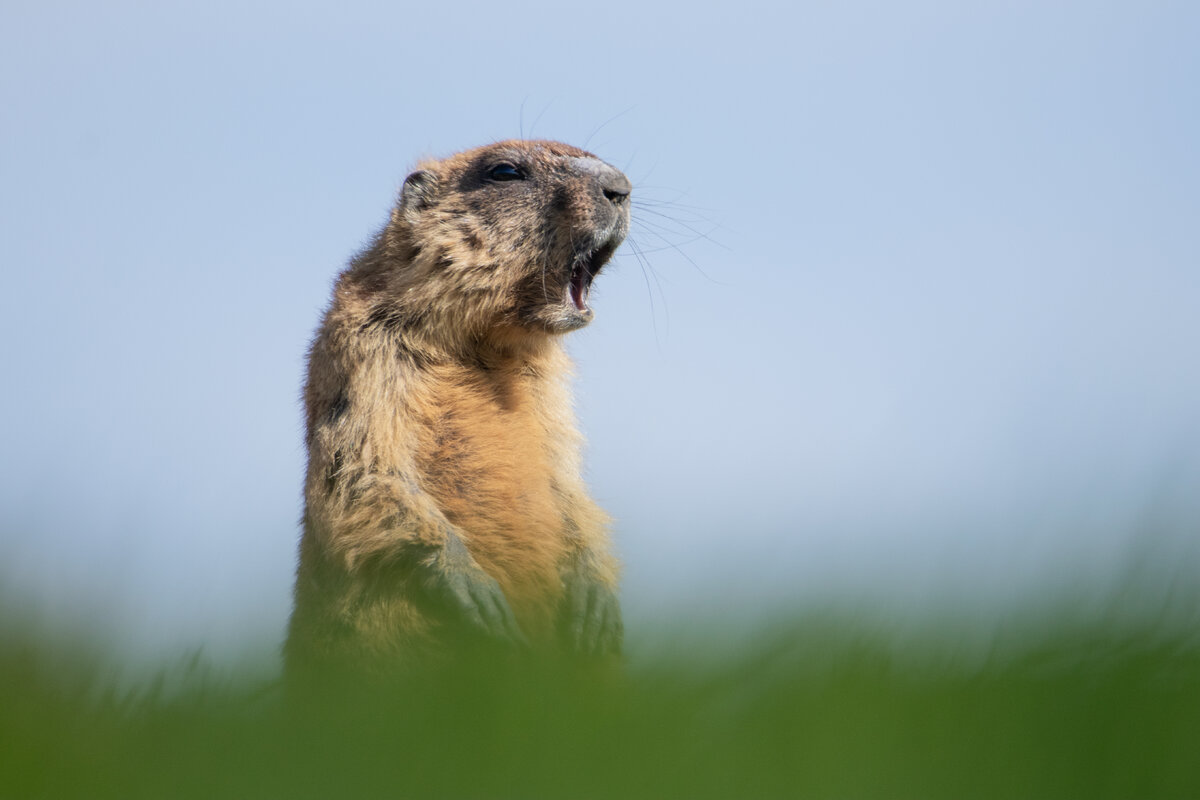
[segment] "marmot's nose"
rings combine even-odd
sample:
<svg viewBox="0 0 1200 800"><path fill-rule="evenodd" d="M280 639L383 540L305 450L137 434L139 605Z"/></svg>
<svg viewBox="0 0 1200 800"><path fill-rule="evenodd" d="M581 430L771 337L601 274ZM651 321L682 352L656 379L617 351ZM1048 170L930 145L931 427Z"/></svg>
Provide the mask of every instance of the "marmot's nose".
<svg viewBox="0 0 1200 800"><path fill-rule="evenodd" d="M605 164L605 168L598 177L605 197L615 204L621 205L628 197L631 191L631 183L623 173L615 168Z"/></svg>
<svg viewBox="0 0 1200 800"><path fill-rule="evenodd" d="M599 159L591 156L572 159L573 168L577 173L585 176L590 180L594 180L608 200L615 205L619 206L624 204L631 191L631 184L627 177L618 169Z"/></svg>

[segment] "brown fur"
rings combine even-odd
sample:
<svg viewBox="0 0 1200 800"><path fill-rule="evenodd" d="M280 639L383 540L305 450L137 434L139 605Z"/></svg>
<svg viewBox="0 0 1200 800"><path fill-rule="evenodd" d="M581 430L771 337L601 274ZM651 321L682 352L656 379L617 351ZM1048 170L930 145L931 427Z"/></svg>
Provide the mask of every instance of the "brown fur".
<svg viewBox="0 0 1200 800"><path fill-rule="evenodd" d="M331 659L395 660L430 649L450 621L422 592L431 564L456 536L479 567L499 584L523 633L533 642L549 642L572 579L615 588L616 569L608 548L605 515L589 497L581 477L580 438L574 423L568 384L570 365L558 334L583 326L592 316L569 297L573 266L597 251L593 272L607 259L628 228L628 183L620 173L584 151L554 142L509 141L424 163L409 178L388 224L338 279L329 308L311 348L305 398L308 458L304 523L294 609L285 650L289 666ZM517 164L527 174L522 180L492 180L489 170L499 163Z"/></svg>

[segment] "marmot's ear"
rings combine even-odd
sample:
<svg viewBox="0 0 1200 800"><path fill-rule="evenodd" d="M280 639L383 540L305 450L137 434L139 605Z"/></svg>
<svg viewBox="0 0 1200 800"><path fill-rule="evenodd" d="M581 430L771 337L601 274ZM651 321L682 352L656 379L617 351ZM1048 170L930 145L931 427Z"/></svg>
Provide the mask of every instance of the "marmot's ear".
<svg viewBox="0 0 1200 800"><path fill-rule="evenodd" d="M411 216L428 207L431 203L433 194L437 184L437 178L433 173L426 170L418 170L409 175L404 182L401 192L399 204L401 211Z"/></svg>

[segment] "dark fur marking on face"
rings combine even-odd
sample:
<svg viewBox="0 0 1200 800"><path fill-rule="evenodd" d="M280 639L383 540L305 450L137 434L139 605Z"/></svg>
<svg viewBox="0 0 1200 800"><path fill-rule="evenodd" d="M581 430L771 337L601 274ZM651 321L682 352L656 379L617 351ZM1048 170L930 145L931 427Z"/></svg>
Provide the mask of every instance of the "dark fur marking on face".
<svg viewBox="0 0 1200 800"><path fill-rule="evenodd" d="M485 242L475 229L468 226L464 225L459 227L459 231L462 236L465 243L471 248L475 250L483 250L485 246Z"/></svg>
<svg viewBox="0 0 1200 800"><path fill-rule="evenodd" d="M564 186L560 186L555 189L551 202L551 208L554 213L559 214L565 213L569 208L571 204L571 195L569 189Z"/></svg>
<svg viewBox="0 0 1200 800"><path fill-rule="evenodd" d="M333 494L337 485L339 474L343 466L344 461L343 456L340 450L335 450L331 455L331 460L325 471L325 480L328 494Z"/></svg>
<svg viewBox="0 0 1200 800"><path fill-rule="evenodd" d="M334 401L327 413L327 421L332 424L337 422L346 413L349 408L349 401L343 392Z"/></svg>
<svg viewBox="0 0 1200 800"><path fill-rule="evenodd" d="M415 368L419 370L425 370L433 366L434 361L427 352L418 349L414 349L406 347L401 344L400 357L408 362ZM419 321L414 321L413 325L419 325Z"/></svg>
<svg viewBox="0 0 1200 800"><path fill-rule="evenodd" d="M361 326L362 331L372 327L382 327L389 330L396 330L403 326L403 319L397 310L386 305L378 305L369 312L366 323Z"/></svg>

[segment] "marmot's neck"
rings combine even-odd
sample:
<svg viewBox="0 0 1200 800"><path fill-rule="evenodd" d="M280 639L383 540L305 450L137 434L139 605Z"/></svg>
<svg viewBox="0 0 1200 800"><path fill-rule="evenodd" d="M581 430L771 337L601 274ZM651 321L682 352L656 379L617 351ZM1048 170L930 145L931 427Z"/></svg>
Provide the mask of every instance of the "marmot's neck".
<svg viewBox="0 0 1200 800"><path fill-rule="evenodd" d="M398 345L421 363L457 363L491 369L514 368L563 354L561 334L538 330L486 314L465 310L462 303L445 303L435 279L414 260L410 245L384 233L352 262L339 281L337 300L350 315L352 323L362 331L375 328L384 336L395 339Z"/></svg>

